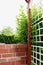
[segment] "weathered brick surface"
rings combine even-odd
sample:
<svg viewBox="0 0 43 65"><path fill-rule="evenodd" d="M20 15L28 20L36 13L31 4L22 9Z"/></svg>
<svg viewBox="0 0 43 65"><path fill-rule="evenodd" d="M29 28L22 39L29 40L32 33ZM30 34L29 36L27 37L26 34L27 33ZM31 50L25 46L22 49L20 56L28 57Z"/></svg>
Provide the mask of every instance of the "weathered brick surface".
<svg viewBox="0 0 43 65"><path fill-rule="evenodd" d="M5 46L6 49L10 49L11 47L11 45L7 44Z"/></svg>
<svg viewBox="0 0 43 65"><path fill-rule="evenodd" d="M26 64L27 58L27 53L26 55L27 51L27 45L25 44L0 44L0 65L26 65L27 63Z"/></svg>
<svg viewBox="0 0 43 65"><path fill-rule="evenodd" d="M7 54L2 54L2 58L10 57L14 57L15 55L15 53L5 53Z"/></svg>
<svg viewBox="0 0 43 65"><path fill-rule="evenodd" d="M1 47L0 52L1 53L8 53L10 51L7 49L2 49Z"/></svg>
<svg viewBox="0 0 43 65"><path fill-rule="evenodd" d="M11 62L13 61L9 62L4 62L0 63L0 65L15 65L15 62Z"/></svg>
<svg viewBox="0 0 43 65"><path fill-rule="evenodd" d="M25 56L27 55L23 52L22 54L21 52L19 53L20 52L16 53L16 56Z"/></svg>
<svg viewBox="0 0 43 65"><path fill-rule="evenodd" d="M5 48L5 44L1 45L0 44L0 49L4 49Z"/></svg>
<svg viewBox="0 0 43 65"><path fill-rule="evenodd" d="M0 57L1 59L1 55L0 53Z"/></svg>

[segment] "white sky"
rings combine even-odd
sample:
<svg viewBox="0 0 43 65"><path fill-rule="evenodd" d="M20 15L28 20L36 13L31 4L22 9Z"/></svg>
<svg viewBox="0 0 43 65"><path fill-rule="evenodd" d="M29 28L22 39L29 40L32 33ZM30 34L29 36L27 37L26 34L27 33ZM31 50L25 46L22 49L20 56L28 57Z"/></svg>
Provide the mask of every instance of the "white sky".
<svg viewBox="0 0 43 65"><path fill-rule="evenodd" d="M31 2L30 1L30 6L29 6L30 8L33 4L37 6L35 7L41 7L39 6L43 7L43 0L30 0Z"/></svg>
<svg viewBox="0 0 43 65"><path fill-rule="evenodd" d="M24 4L26 8L26 4L25 0L0 0L0 31L7 26L8 27L9 26L13 28L15 32L16 26L16 21L15 23L16 19L15 21L16 17L16 16L19 12L19 10L21 3L24 7Z"/></svg>
<svg viewBox="0 0 43 65"><path fill-rule="evenodd" d="M16 21L15 18L16 20L16 16L19 12L19 10L21 3L25 8L27 5L25 1L26 0L0 0L0 31L7 26L9 26L13 28L15 32L16 26ZM32 0L30 0L35 2L33 3L37 3L38 0ZM42 1L43 3L43 0Z"/></svg>

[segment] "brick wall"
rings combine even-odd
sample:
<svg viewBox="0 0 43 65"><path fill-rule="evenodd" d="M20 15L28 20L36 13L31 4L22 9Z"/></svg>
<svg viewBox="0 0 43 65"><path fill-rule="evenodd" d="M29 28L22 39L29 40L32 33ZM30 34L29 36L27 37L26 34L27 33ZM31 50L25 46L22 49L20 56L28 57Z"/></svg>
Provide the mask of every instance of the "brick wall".
<svg viewBox="0 0 43 65"><path fill-rule="evenodd" d="M25 44L0 44L0 65L27 65L26 60L27 62L27 55L26 57L27 53L27 45Z"/></svg>

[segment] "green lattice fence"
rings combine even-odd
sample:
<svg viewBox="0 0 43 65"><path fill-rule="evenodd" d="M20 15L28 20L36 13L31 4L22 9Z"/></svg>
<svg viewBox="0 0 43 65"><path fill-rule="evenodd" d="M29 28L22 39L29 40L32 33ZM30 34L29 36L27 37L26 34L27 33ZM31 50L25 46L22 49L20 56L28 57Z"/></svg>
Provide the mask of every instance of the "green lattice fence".
<svg viewBox="0 0 43 65"><path fill-rule="evenodd" d="M31 36L32 40L31 38L32 42L31 40L32 45L31 50L32 48L32 55L31 56L32 60L31 61L33 65L43 65L43 8L41 7L37 8L37 6L35 9L35 7L31 9L31 28L32 28L31 32ZM33 10L32 11L32 9L33 9Z"/></svg>

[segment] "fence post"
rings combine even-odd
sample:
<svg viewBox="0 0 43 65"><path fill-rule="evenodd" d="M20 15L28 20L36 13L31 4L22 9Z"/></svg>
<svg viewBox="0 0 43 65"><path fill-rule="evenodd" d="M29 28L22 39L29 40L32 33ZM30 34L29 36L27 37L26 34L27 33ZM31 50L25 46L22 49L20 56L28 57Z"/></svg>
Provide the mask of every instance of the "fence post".
<svg viewBox="0 0 43 65"><path fill-rule="evenodd" d="M28 56L27 60L27 64L30 65L31 65L31 49L30 51L31 45L31 28L30 17L30 9L28 9L28 45L27 43L28 49L28 51L27 58Z"/></svg>
<svg viewBox="0 0 43 65"><path fill-rule="evenodd" d="M28 39L27 50L27 65L31 65L31 49L30 51L31 45L31 37L30 39L31 35L31 28L30 17L30 7L29 9L30 0L25 0L28 4Z"/></svg>

